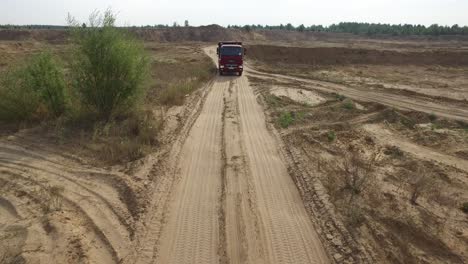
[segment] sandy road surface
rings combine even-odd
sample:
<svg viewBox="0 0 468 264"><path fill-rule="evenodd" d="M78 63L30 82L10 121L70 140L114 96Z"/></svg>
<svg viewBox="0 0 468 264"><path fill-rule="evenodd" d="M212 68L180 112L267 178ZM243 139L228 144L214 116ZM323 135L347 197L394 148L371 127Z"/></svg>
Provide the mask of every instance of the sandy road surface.
<svg viewBox="0 0 468 264"><path fill-rule="evenodd" d="M335 92L360 101L374 102L404 110L413 110L428 113L433 113L439 116L451 119L455 119L464 121L468 121L468 105L463 105L462 101L456 106L450 102L441 102L423 98L406 96L388 92L381 91L361 90L329 82L322 81L289 76L280 74L272 74L254 70L250 68L246 68L247 72L248 73L260 78L271 79L279 79L297 81L304 83L309 88L326 92Z"/></svg>
<svg viewBox="0 0 468 264"><path fill-rule="evenodd" d="M199 116L193 125L182 148L178 165L177 182L171 194L165 222L157 249L156 263L329 263L328 258L305 209L295 184L289 176L285 165L279 153L277 141L267 129L263 112L248 82L246 77L226 77L222 76L215 79ZM206 52L214 58L214 48L208 48Z"/></svg>

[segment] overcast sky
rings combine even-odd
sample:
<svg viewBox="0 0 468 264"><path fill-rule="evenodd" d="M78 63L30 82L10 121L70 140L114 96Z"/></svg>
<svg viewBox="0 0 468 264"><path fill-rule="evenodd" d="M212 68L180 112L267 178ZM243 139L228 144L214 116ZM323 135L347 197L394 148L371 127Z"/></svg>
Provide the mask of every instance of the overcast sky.
<svg viewBox="0 0 468 264"><path fill-rule="evenodd" d="M303 24L307 25L316 24L322 24L327 25L340 22L366 22L423 24L428 25L435 23L443 25L468 25L468 0L319 0L233 0L227 1L221 0L57 0L0 0L0 24L42 24L61 25L65 24L67 13L70 13L80 21L86 21L90 13L94 10L103 10L110 8L118 14L118 25L142 25L171 24L175 21L182 25L185 19L192 25L220 24L225 26L229 24L270 24L291 23L295 25Z"/></svg>

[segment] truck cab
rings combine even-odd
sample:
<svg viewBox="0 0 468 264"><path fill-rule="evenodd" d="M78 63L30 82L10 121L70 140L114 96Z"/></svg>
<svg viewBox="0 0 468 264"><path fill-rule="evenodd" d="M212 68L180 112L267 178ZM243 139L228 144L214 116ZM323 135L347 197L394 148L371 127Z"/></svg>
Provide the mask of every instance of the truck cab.
<svg viewBox="0 0 468 264"><path fill-rule="evenodd" d="M237 73L240 77L243 72L243 57L246 53L246 49L242 47L242 42L236 42L230 41L228 42L219 42L217 50L218 58L218 65L219 75L223 75L227 73Z"/></svg>

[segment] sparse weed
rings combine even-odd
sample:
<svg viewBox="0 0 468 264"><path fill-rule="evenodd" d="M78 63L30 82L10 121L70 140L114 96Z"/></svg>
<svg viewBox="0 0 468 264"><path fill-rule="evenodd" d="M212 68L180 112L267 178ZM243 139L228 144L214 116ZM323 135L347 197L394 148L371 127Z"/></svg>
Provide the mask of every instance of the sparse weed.
<svg viewBox="0 0 468 264"><path fill-rule="evenodd" d="M348 110L352 110L356 108L356 107L355 103L351 100L349 99L345 99L347 100L344 100L342 104L343 108L347 109Z"/></svg>
<svg viewBox="0 0 468 264"><path fill-rule="evenodd" d="M465 129L465 131L468 131L468 123L460 120L457 120L456 122L459 127L463 129Z"/></svg>
<svg viewBox="0 0 468 264"><path fill-rule="evenodd" d="M348 155L343 162L339 169L340 174L344 176L344 190L347 190L350 195L349 201L350 205L354 200L355 196L359 195L369 186L373 176L374 167L376 159L375 160L376 156L371 157L370 159L366 159L361 156L358 152L353 152Z"/></svg>
<svg viewBox="0 0 468 264"><path fill-rule="evenodd" d="M280 105L280 98L272 94L267 94L269 95L265 96L265 100L268 105L269 106L274 108L275 107L281 106Z"/></svg>
<svg viewBox="0 0 468 264"><path fill-rule="evenodd" d="M47 186L40 190L39 195L41 198L42 203L44 212L48 213L59 210L61 209L63 201L63 197L62 194L64 191L64 187L62 186L51 186L47 185Z"/></svg>
<svg viewBox="0 0 468 264"><path fill-rule="evenodd" d="M346 98L346 96L336 93L335 96L336 99L340 101L344 101Z"/></svg>
<svg viewBox="0 0 468 264"><path fill-rule="evenodd" d="M327 138L329 142L334 142L336 139L336 135L335 131L329 131L327 134Z"/></svg>
<svg viewBox="0 0 468 264"><path fill-rule="evenodd" d="M468 214L468 202L464 202L461 207L460 209L465 213Z"/></svg>
<svg viewBox="0 0 468 264"><path fill-rule="evenodd" d="M433 131L439 129L441 129L441 125L436 123L433 123L431 126L431 130Z"/></svg>
<svg viewBox="0 0 468 264"><path fill-rule="evenodd" d="M386 145L388 146L385 146L384 154L396 158L400 158L404 156L404 152L397 146L391 145L393 146Z"/></svg>
<svg viewBox="0 0 468 264"><path fill-rule="evenodd" d="M430 121L433 122L437 120L437 115L436 117L435 113L431 113L429 116Z"/></svg>

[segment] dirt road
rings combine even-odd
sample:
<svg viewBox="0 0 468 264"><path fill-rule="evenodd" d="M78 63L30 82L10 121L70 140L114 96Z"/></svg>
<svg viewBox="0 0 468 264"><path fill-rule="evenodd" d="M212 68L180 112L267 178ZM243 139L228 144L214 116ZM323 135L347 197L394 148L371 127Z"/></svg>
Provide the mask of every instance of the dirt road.
<svg viewBox="0 0 468 264"><path fill-rule="evenodd" d="M177 178L168 205L161 236L156 249L155 263L329 263L328 258L305 209L296 187L288 173L279 151L276 139L267 129L263 112L250 86L246 77L217 77L211 87L199 116L193 125L182 147L178 166ZM210 56L214 58L214 48L205 49Z"/></svg>

